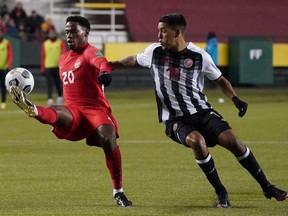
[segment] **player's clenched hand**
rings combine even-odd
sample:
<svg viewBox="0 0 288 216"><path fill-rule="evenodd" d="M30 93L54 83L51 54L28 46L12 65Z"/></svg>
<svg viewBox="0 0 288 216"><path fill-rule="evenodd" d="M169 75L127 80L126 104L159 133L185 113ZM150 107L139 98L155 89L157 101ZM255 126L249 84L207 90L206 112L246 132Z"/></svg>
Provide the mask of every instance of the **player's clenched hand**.
<svg viewBox="0 0 288 216"><path fill-rule="evenodd" d="M248 104L246 102L242 101L236 96L235 95L232 99L233 102L236 107L239 111L238 115L240 116L238 117L243 117L245 114L247 110Z"/></svg>
<svg viewBox="0 0 288 216"><path fill-rule="evenodd" d="M98 77L98 81L100 84L105 86L105 87L110 85L110 84L112 80L112 78L110 74L108 74L105 70L104 72L100 72Z"/></svg>

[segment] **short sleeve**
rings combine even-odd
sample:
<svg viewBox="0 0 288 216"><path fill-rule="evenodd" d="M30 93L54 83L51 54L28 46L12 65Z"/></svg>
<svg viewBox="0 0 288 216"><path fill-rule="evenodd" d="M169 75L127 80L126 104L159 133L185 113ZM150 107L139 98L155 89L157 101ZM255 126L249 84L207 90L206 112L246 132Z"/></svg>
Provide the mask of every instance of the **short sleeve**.
<svg viewBox="0 0 288 216"><path fill-rule="evenodd" d="M211 57L207 52L203 52L202 57L203 55L204 60L203 61L203 72L208 79L214 81L212 80L217 80L222 74L218 67L216 66Z"/></svg>
<svg viewBox="0 0 288 216"><path fill-rule="evenodd" d="M161 46L160 43L154 43L150 45L143 51L144 52L139 53L136 55L136 59L138 64L143 67L147 67L149 68L151 67L152 61L153 52L155 48Z"/></svg>

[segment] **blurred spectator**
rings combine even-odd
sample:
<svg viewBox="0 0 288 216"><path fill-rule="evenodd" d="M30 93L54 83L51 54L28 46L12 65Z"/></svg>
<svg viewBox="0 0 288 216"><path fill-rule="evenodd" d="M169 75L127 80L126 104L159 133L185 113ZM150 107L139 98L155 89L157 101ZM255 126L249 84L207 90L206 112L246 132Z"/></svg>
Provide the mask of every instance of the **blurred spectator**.
<svg viewBox="0 0 288 216"><path fill-rule="evenodd" d="M9 21L10 17L9 13L7 13L3 15L2 18L2 24L6 26L7 26L7 25Z"/></svg>
<svg viewBox="0 0 288 216"><path fill-rule="evenodd" d="M9 12L8 8L6 4L4 4L0 6L0 16L4 17L6 14L9 14Z"/></svg>
<svg viewBox="0 0 288 216"><path fill-rule="evenodd" d="M24 40L26 40L27 39L27 35L25 29L24 23L20 23L18 30L18 35L19 39Z"/></svg>
<svg viewBox="0 0 288 216"><path fill-rule="evenodd" d="M51 30L55 30L55 28L53 24L52 20L49 16L41 25L41 29L43 37L45 40L49 38L49 31Z"/></svg>
<svg viewBox="0 0 288 216"><path fill-rule="evenodd" d="M24 11L22 2L17 2L15 7L10 14L10 16L13 20L14 19L16 25L19 30L19 27L20 23L24 21L25 20L27 16L25 10Z"/></svg>
<svg viewBox="0 0 288 216"><path fill-rule="evenodd" d="M41 25L44 21L44 18L37 13L38 12L34 10L30 13L32 14L26 19L25 24L25 30L27 34L28 38L28 40L35 40L33 39L40 41L42 40L41 29Z"/></svg>
<svg viewBox="0 0 288 216"><path fill-rule="evenodd" d="M7 73L12 67L13 61L13 57L12 46L10 42L2 36L4 35L2 31L0 29L0 57L1 55L0 62L0 83L2 96L1 99L1 103L0 107L1 109L5 109L6 107L6 93L5 81L5 77Z"/></svg>
<svg viewBox="0 0 288 216"><path fill-rule="evenodd" d="M21 38L19 36L19 32L16 26L15 22L11 17L6 25L7 29L7 35L11 37L17 38Z"/></svg>
<svg viewBox="0 0 288 216"><path fill-rule="evenodd" d="M0 15L0 29L3 34L6 34L7 32L7 28L3 22L3 19Z"/></svg>
<svg viewBox="0 0 288 216"><path fill-rule="evenodd" d="M209 32L207 38L206 51L211 57L215 64L216 65L218 65L218 42L216 36L217 35L213 32Z"/></svg>
<svg viewBox="0 0 288 216"><path fill-rule="evenodd" d="M47 95L48 97L47 106L52 106L54 102L53 101L52 92L53 94L53 85L55 86L58 94L57 101L57 105L61 105L63 101L62 94L62 83L59 76L59 66L58 64L60 55L66 52L66 43L62 40L58 38L57 32L53 29L52 28L49 32L49 39L45 40L42 45L41 50L41 72L45 75L47 82Z"/></svg>

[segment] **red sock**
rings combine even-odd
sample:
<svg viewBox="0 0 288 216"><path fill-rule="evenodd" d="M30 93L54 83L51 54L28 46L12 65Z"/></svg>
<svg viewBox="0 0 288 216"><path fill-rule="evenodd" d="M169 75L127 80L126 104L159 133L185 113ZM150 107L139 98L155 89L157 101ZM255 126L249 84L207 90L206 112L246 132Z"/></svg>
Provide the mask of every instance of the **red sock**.
<svg viewBox="0 0 288 216"><path fill-rule="evenodd" d="M57 115L56 111L52 108L45 108L41 106L37 106L38 114L36 117L36 119L40 121L40 122L45 124L49 124L51 125L55 123L57 119Z"/></svg>
<svg viewBox="0 0 288 216"><path fill-rule="evenodd" d="M118 189L122 188L122 168L121 153L118 145L112 152L105 152L106 162L107 167L109 170L113 185L114 189Z"/></svg>

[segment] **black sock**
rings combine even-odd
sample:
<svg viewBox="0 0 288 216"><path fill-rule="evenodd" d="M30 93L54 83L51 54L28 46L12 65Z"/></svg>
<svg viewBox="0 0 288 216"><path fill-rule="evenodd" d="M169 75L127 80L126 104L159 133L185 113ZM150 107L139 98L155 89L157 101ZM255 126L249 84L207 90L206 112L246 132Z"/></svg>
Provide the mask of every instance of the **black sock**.
<svg viewBox="0 0 288 216"><path fill-rule="evenodd" d="M263 188L261 189L266 189L270 184L265 175L263 171L258 163L256 159L248 147L246 147L246 151L242 156L238 157L237 158L237 159L242 166L249 171L249 172L255 179L260 185Z"/></svg>
<svg viewBox="0 0 288 216"><path fill-rule="evenodd" d="M221 192L227 192L225 188L222 184L218 175L217 171L215 167L214 161L210 154L208 154L208 155L205 159L201 160L197 159L196 160L197 163L205 174L207 178L210 183L215 189L216 193L218 194Z"/></svg>

